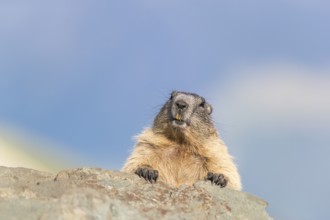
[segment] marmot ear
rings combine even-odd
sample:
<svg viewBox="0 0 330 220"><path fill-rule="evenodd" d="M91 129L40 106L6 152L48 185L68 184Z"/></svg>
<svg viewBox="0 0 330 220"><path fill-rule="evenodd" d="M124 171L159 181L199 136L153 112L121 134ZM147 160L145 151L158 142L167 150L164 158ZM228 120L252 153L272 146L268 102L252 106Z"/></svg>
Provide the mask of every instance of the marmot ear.
<svg viewBox="0 0 330 220"><path fill-rule="evenodd" d="M209 114L210 116L211 112L212 114L213 108L210 104L206 103L205 104L205 109L208 115Z"/></svg>
<svg viewBox="0 0 330 220"><path fill-rule="evenodd" d="M175 96L176 96L178 92L174 90L175 91L172 91L170 98L171 101L174 97Z"/></svg>

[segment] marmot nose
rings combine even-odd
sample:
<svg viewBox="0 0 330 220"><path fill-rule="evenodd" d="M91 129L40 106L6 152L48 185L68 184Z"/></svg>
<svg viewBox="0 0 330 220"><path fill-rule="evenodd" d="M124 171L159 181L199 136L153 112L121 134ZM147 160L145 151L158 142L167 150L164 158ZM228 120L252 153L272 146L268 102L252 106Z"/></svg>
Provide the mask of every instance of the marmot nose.
<svg viewBox="0 0 330 220"><path fill-rule="evenodd" d="M178 110L179 110L183 111L187 109L188 105L187 103L181 100L179 102L178 100L175 104Z"/></svg>

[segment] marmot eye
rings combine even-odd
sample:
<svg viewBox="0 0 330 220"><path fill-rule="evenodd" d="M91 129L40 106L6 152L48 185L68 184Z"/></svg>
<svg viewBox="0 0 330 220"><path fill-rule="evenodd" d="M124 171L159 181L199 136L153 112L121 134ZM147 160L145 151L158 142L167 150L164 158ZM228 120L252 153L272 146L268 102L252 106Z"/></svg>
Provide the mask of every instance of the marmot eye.
<svg viewBox="0 0 330 220"><path fill-rule="evenodd" d="M202 101L199 106L203 108L205 107L205 101Z"/></svg>

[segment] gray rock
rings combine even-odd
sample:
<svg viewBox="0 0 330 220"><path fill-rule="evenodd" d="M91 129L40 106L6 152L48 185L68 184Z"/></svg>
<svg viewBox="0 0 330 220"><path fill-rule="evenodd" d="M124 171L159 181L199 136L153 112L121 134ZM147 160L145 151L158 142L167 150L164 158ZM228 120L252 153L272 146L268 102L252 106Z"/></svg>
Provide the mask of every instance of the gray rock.
<svg viewBox="0 0 330 220"><path fill-rule="evenodd" d="M251 219L266 220L271 219L265 210L267 203L260 199L247 193L226 189L222 189L208 182L201 181L192 186L182 186L177 189L159 181L155 184L149 183L135 175L125 173L94 168L81 168L61 171L57 175L25 168L16 168L0 167L0 219L36 219L40 220L77 219L116 219L172 219L231 219L240 220Z"/></svg>

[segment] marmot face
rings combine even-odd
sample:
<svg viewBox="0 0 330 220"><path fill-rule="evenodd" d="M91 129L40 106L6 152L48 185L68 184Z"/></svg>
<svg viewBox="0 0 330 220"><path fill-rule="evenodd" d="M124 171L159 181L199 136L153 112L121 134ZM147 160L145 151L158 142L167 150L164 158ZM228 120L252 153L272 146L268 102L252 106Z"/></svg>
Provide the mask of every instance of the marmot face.
<svg viewBox="0 0 330 220"><path fill-rule="evenodd" d="M206 102L204 98L196 94L183 92L173 91L168 101L164 105L159 113L155 118L153 126L153 130L158 133L162 133L172 140L179 141L188 141L191 139L197 139L201 140L213 135L217 134L215 127L212 121L211 115L212 111L212 106Z"/></svg>

